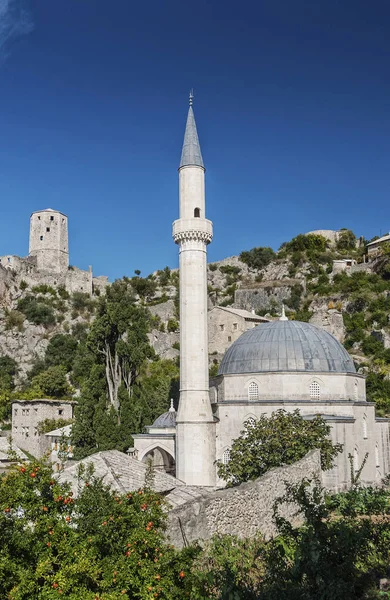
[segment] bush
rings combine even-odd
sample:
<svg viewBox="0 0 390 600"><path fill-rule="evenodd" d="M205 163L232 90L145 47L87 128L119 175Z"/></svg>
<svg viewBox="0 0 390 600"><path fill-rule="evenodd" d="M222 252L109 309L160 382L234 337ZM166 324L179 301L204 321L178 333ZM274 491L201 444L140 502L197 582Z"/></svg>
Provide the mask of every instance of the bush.
<svg viewBox="0 0 390 600"><path fill-rule="evenodd" d="M71 390L66 378L66 369L62 366L52 366L37 375L32 379L32 387L40 390L44 396L48 396L50 398L58 398L69 397Z"/></svg>
<svg viewBox="0 0 390 600"><path fill-rule="evenodd" d="M70 294L69 293L64 286L59 286L57 290L58 296L63 299L66 300L70 298Z"/></svg>
<svg viewBox="0 0 390 600"><path fill-rule="evenodd" d="M218 267L217 264L213 263L212 263L208 265L209 269L213 272L216 271Z"/></svg>
<svg viewBox="0 0 390 600"><path fill-rule="evenodd" d="M23 279L20 283L19 287L21 291L23 291L27 289L28 287L28 283L24 280Z"/></svg>
<svg viewBox="0 0 390 600"><path fill-rule="evenodd" d="M73 419L63 419L45 419L39 422L36 429L38 435L42 435L49 432L66 426L73 423Z"/></svg>
<svg viewBox="0 0 390 600"><path fill-rule="evenodd" d="M85 310L90 311L93 306L93 302L90 297L88 293L80 292L77 291L72 294L71 301L71 305L74 311L80 312L84 312Z"/></svg>
<svg viewBox="0 0 390 600"><path fill-rule="evenodd" d="M256 247L248 251L244 251L239 255L239 259L253 269L257 269L259 270L265 268L270 262L276 258L276 255L272 248L268 247Z"/></svg>
<svg viewBox="0 0 390 600"><path fill-rule="evenodd" d="M56 297L57 293L56 291L53 287L46 284L40 284L42 285L34 286L31 291L35 293L36 294L41 294L46 295L44 294L49 294Z"/></svg>
<svg viewBox="0 0 390 600"><path fill-rule="evenodd" d="M54 325L56 321L55 315L52 307L48 304L46 300L41 298L36 298L33 296L29 295L19 300L17 305L18 311L22 312L29 321L37 325L42 325L47 326Z"/></svg>
<svg viewBox="0 0 390 600"><path fill-rule="evenodd" d="M48 367L52 366L61 365L65 368L68 373L71 369L78 344L76 339L73 336L61 334L57 334L51 338L47 347L45 357L45 363Z"/></svg>
<svg viewBox="0 0 390 600"><path fill-rule="evenodd" d="M23 313L17 310L5 310L5 329L8 330L15 328L20 332L23 330L23 324L25 317Z"/></svg>
<svg viewBox="0 0 390 600"><path fill-rule="evenodd" d="M323 236L315 234L310 234L306 235L300 234L288 242L283 244L282 248L286 253L304 252L308 250L315 251L319 253L323 253L326 251L328 242Z"/></svg>
<svg viewBox="0 0 390 600"><path fill-rule="evenodd" d="M169 319L167 323L167 331L170 332L175 332L179 330L179 324L177 320L173 319Z"/></svg>
<svg viewBox="0 0 390 600"><path fill-rule="evenodd" d="M341 229L338 240L336 246L338 250L352 250L356 248L356 236L351 230L347 229Z"/></svg>

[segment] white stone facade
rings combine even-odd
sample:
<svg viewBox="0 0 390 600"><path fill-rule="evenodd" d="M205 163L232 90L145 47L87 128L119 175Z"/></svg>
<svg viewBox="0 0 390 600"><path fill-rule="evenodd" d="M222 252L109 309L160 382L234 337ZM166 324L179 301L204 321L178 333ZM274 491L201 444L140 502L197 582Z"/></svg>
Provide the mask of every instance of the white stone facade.
<svg viewBox="0 0 390 600"><path fill-rule="evenodd" d="M208 312L209 354L223 354L232 343L243 333L249 329L268 321L270 320L245 310L216 306Z"/></svg>

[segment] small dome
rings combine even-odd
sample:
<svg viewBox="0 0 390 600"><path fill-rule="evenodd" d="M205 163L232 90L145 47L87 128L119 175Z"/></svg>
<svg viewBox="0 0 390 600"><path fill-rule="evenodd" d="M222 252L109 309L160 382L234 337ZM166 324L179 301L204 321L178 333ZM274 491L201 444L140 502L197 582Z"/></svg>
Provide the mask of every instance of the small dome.
<svg viewBox="0 0 390 600"><path fill-rule="evenodd" d="M337 339L329 333L310 324L297 321L280 320L257 326L243 333L230 347L225 354L219 369L219 374L232 374L274 372L319 372L352 373L356 372L353 361L348 353Z"/></svg>
<svg viewBox="0 0 390 600"><path fill-rule="evenodd" d="M171 405L169 410L158 417L154 422L151 427L162 428L168 428L176 426L176 412L173 405L173 400L171 400Z"/></svg>

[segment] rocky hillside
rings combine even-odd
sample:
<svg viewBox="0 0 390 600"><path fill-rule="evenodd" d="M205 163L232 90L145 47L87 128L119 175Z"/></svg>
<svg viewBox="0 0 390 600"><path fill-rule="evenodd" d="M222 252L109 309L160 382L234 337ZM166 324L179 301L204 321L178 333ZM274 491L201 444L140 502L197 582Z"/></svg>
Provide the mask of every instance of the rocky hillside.
<svg viewBox="0 0 390 600"><path fill-rule="evenodd" d="M280 314L283 302L289 318L308 321L329 331L345 344L359 367L368 374L368 389L383 415L390 411L390 385L388 381L390 366L390 285L386 252L375 262L365 263L365 239L357 240L350 230L335 232L316 232L299 236L281 246L278 252L262 247L243 251L239 257L231 257L208 265L208 287L209 307L221 306L245 309L274 319ZM98 316L96 328L105 322L112 306L120 302L112 285L104 295L98 289L93 297L81 292L70 294L62 287L43 284L30 285L11 270L0 292L0 397L9 398L10 393L44 394L42 380L48 369L62 368L62 387L68 385L67 394L79 395L84 381L82 374L75 376L77 369L72 362L82 346L85 350L82 361L91 352L105 352L92 347L98 342L92 326ZM172 381L178 378L177 364L179 353L179 271L166 268L144 278L139 271L131 278L125 278L117 284L147 316L145 323L147 338L158 357ZM113 319L118 340L130 335L128 322L120 333L120 314ZM347 270L340 272L340 267L346 259L351 260ZM47 379L60 375L51 371ZM148 368L143 377L152 376Z"/></svg>

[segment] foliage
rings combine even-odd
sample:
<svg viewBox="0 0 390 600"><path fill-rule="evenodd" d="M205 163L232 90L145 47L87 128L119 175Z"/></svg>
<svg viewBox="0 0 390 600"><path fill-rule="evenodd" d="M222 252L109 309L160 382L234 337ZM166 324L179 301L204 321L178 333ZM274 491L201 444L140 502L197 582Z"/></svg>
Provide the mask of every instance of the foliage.
<svg viewBox="0 0 390 600"><path fill-rule="evenodd" d="M250 267L250 268L259 270L264 268L277 256L271 247L255 247L248 251L244 251L239 255L239 259Z"/></svg>
<svg viewBox="0 0 390 600"><path fill-rule="evenodd" d="M358 486L351 489L346 492L342 492L326 497L326 505L328 509L340 515L345 516L369 515L390 514L390 493L388 489L368 487L362 487Z"/></svg>
<svg viewBox="0 0 390 600"><path fill-rule="evenodd" d="M368 374L366 380L366 387L367 399L368 399L376 404L376 412L382 416L390 415L390 381L386 378L384 374L371 371Z"/></svg>
<svg viewBox="0 0 390 600"><path fill-rule="evenodd" d="M32 287L31 291L36 294L49 294L56 297L57 293L56 291L53 287L46 284L40 284L40 285Z"/></svg>
<svg viewBox="0 0 390 600"><path fill-rule="evenodd" d="M197 549L178 552L166 543L163 535L166 517L163 502L159 496L146 489L124 495L113 494L97 479L85 472L79 480L79 496L75 497L67 485L60 484L53 476L50 468L42 463L30 462L1 476L0 485L0 600L51 600L60 596L68 600L105 600L134 599L151 600L157 597L163 600L180 600L189 594L188 574L190 562Z"/></svg>
<svg viewBox="0 0 390 600"><path fill-rule="evenodd" d="M74 291L71 297L71 305L74 310L75 311L80 313L86 311L92 312L94 307L94 301L91 299L89 294L84 292Z"/></svg>
<svg viewBox="0 0 390 600"><path fill-rule="evenodd" d="M0 356L0 391L12 391L15 386L14 378L17 373L18 369L16 361L8 355Z"/></svg>
<svg viewBox="0 0 390 600"><path fill-rule="evenodd" d="M352 250L356 248L356 236L351 230L347 229L342 229L339 234L339 236L336 245L337 249L342 251L345 250Z"/></svg>
<svg viewBox="0 0 390 600"><path fill-rule="evenodd" d="M292 254L291 253L308 251L325 252L327 248L327 240L323 236L316 234L300 234L294 238L290 241L282 245L281 249L288 253Z"/></svg>
<svg viewBox="0 0 390 600"><path fill-rule="evenodd" d="M175 319L170 318L167 323L167 331L170 332L177 332L179 329L179 322Z"/></svg>
<svg viewBox="0 0 390 600"><path fill-rule="evenodd" d="M68 397L71 393L71 389L66 378L66 367L55 365L57 366L52 366L41 372L32 379L32 388L35 388L41 392L40 397L42 395L51 398L61 398Z"/></svg>
<svg viewBox="0 0 390 600"><path fill-rule="evenodd" d="M158 270L157 273L157 278L158 276L160 286L164 287L168 285L170 282L171 276L171 272L170 268L167 266L162 270Z"/></svg>
<svg viewBox="0 0 390 600"><path fill-rule="evenodd" d="M73 419L63 419L45 419L39 422L36 428L38 434L41 435L59 428L65 427L73 422Z"/></svg>
<svg viewBox="0 0 390 600"><path fill-rule="evenodd" d="M47 367L60 365L64 367L68 373L71 370L78 344L76 339L72 335L56 334L50 340L45 353L45 364Z"/></svg>
<svg viewBox="0 0 390 600"><path fill-rule="evenodd" d="M21 291L23 291L27 289L28 287L28 283L24 280L23 279L20 283L19 287Z"/></svg>
<svg viewBox="0 0 390 600"><path fill-rule="evenodd" d="M6 309L5 312L5 329L8 330L15 328L20 332L23 331L23 325L25 318L24 314L20 311L11 309L12 310Z"/></svg>
<svg viewBox="0 0 390 600"><path fill-rule="evenodd" d="M131 285L134 291L142 300L147 301L152 299L157 289L157 284L151 275L146 278L143 278L138 275L131 279Z"/></svg>
<svg viewBox="0 0 390 600"><path fill-rule="evenodd" d="M47 326L54 325L56 321L55 315L52 306L50 306L47 299L39 296L35 297L31 295L26 295L25 297L18 300L17 306L17 310L23 313L28 320L34 324Z"/></svg>
<svg viewBox="0 0 390 600"><path fill-rule="evenodd" d="M218 475L230 485L235 485L259 477L272 468L294 463L304 457L308 451L318 448L321 452L321 465L324 470L330 469L333 464L333 460L342 449L340 444L333 445L328 437L331 428L319 414L312 419L304 419L299 411L288 412L284 410L277 410L269 416L263 415L254 423L247 422L239 438L233 440L230 452L230 460L228 464L218 463Z"/></svg>
<svg viewBox="0 0 390 600"><path fill-rule="evenodd" d="M208 267L212 272L216 271L218 267L217 264L214 263L210 263L208 266Z"/></svg>

